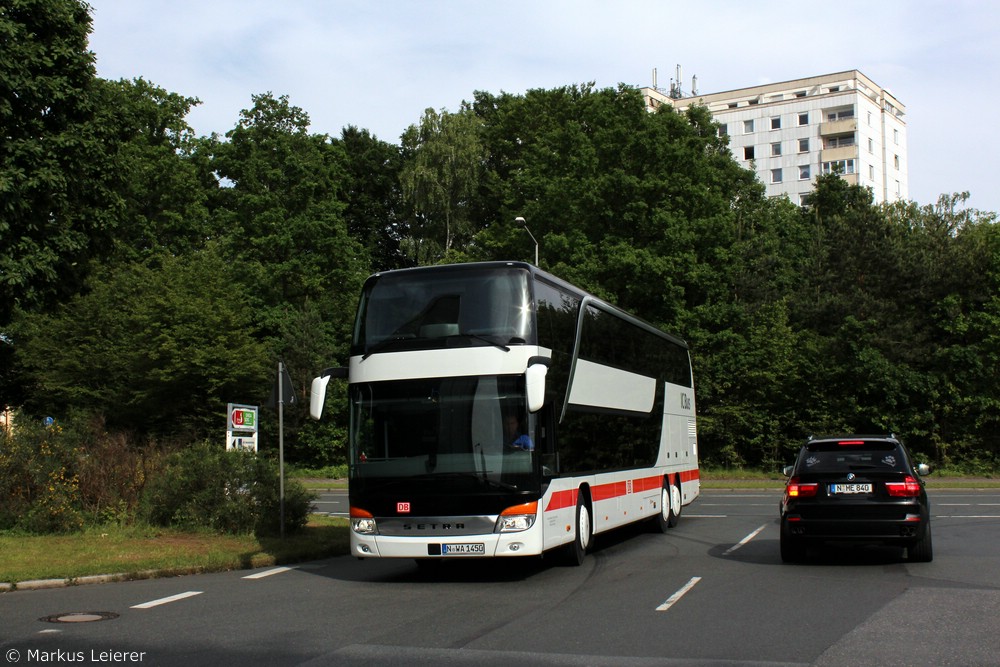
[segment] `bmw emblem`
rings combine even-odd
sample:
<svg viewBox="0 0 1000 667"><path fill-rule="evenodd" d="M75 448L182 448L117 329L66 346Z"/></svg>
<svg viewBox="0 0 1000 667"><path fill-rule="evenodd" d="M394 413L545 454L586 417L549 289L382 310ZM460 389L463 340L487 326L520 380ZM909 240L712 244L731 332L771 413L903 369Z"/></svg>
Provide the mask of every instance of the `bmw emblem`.
<svg viewBox="0 0 1000 667"><path fill-rule="evenodd" d="M847 478L848 481L851 481L855 479L855 475L852 471L852 473L848 473Z"/></svg>

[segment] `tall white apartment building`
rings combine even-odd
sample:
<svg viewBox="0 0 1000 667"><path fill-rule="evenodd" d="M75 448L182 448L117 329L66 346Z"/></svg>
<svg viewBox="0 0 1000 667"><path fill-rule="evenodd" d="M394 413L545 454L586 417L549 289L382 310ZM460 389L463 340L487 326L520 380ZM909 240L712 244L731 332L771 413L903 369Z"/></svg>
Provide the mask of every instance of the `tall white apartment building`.
<svg viewBox="0 0 1000 667"><path fill-rule="evenodd" d="M908 198L905 108L893 95L857 70L842 72L704 95L695 93L687 97L679 93L679 85L671 87L672 96L653 86L640 89L650 110L668 103L681 112L693 104L706 106L720 126L720 133L728 134L731 150L735 159L756 172L771 196L787 195L794 203L801 204L812 190L815 178L822 173L829 173L839 166L844 178L851 183L871 188L876 203Z"/></svg>

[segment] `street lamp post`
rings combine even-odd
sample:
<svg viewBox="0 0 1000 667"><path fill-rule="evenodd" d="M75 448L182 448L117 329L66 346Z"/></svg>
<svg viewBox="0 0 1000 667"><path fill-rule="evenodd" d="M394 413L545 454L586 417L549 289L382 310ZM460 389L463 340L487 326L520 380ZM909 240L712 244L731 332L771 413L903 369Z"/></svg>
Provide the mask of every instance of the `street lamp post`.
<svg viewBox="0 0 1000 667"><path fill-rule="evenodd" d="M526 222L524 218L519 216L514 221L524 227L525 231L528 233L535 245L535 260L534 262L535 266L539 266L539 245L537 241L534 236L528 228Z"/></svg>

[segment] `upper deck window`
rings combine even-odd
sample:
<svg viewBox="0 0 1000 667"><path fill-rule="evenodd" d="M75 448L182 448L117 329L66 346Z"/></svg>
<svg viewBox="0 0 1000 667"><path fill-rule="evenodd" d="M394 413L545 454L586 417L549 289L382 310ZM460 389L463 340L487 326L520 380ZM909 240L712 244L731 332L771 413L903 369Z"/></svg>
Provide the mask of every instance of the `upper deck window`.
<svg viewBox="0 0 1000 667"><path fill-rule="evenodd" d="M533 315L528 271L513 267L478 267L462 270L455 269L393 272L374 277L366 284L359 308L351 354L370 354L378 348L390 351L447 347L462 338L469 344L493 344L504 345L534 342Z"/></svg>

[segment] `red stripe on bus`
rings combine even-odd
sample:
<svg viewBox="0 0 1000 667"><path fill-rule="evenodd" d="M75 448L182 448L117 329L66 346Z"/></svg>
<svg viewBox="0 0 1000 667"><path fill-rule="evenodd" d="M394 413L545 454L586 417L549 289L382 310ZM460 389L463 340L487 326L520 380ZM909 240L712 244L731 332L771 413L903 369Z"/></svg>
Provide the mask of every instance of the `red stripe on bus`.
<svg viewBox="0 0 1000 667"><path fill-rule="evenodd" d="M593 502L607 500L628 495L628 481L620 481L596 485L591 488L591 494ZM544 511L548 512L575 506L577 502L578 489L570 489L553 493ZM644 492L661 489L663 476L657 475L632 480L632 493ZM699 479L699 470L685 470L679 473L682 483Z"/></svg>
<svg viewBox="0 0 1000 667"><path fill-rule="evenodd" d="M634 492L639 492L643 491L656 490L662 487L662 476L652 476L644 478L633 480L633 488Z"/></svg>
<svg viewBox="0 0 1000 667"><path fill-rule="evenodd" d="M680 475L682 483L687 482L695 481L700 479L699 469L695 469L693 470L681 471Z"/></svg>
<svg viewBox="0 0 1000 667"><path fill-rule="evenodd" d="M571 490L559 491L553 493L548 504L545 509L546 512L553 511L569 507L576 507L578 489L569 489Z"/></svg>
<svg viewBox="0 0 1000 667"><path fill-rule="evenodd" d="M591 488L591 499L595 502L611 499L626 495L627 489L625 481L608 483L596 485Z"/></svg>

